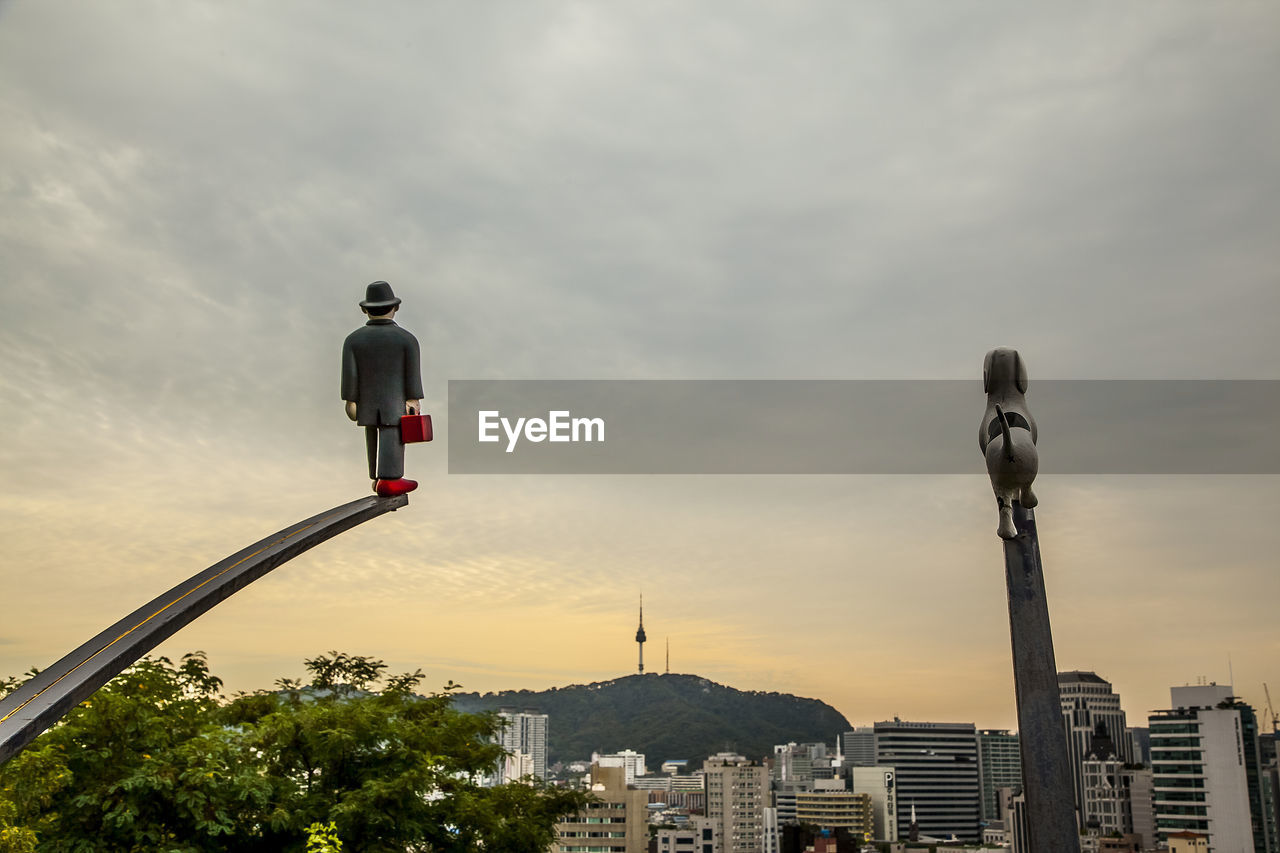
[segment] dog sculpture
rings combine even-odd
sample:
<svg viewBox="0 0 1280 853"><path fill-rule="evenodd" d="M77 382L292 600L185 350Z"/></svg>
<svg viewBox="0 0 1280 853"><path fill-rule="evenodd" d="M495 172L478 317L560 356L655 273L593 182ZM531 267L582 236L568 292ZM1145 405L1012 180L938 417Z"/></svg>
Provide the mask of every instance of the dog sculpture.
<svg viewBox="0 0 1280 853"><path fill-rule="evenodd" d="M1007 539L1015 538L1017 534L1012 512L1012 502L1017 501L1025 508L1034 508L1038 501L1031 487L1038 472L1037 427L1027 408L1025 397L1028 381L1025 365L1015 349L1001 347L990 351L985 357L983 373L984 387L988 400L979 431L979 446L985 456L987 468L999 509L998 536Z"/></svg>

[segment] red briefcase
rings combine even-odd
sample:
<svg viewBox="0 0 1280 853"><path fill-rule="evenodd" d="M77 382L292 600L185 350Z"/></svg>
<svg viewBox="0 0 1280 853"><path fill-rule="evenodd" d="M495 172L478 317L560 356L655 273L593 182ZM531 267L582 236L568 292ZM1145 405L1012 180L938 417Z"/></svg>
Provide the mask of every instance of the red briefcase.
<svg viewBox="0 0 1280 853"><path fill-rule="evenodd" d="M424 414L406 415L401 417L400 424L401 438L404 443L410 443L430 441L433 439L431 416Z"/></svg>

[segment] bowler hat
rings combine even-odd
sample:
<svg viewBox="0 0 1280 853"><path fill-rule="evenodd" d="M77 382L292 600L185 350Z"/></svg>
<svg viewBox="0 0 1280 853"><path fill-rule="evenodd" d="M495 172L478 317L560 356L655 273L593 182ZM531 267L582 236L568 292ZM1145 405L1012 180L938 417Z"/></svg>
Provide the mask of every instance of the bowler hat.
<svg viewBox="0 0 1280 853"><path fill-rule="evenodd" d="M395 296L389 283L382 281L377 281L368 285L366 289L366 298L359 303L361 308L387 308L399 305L402 301Z"/></svg>

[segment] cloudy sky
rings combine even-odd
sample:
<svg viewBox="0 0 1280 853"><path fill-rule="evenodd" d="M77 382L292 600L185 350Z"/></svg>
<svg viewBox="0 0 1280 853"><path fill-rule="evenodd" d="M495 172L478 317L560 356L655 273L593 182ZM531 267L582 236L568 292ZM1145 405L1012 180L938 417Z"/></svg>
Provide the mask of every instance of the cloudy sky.
<svg viewBox="0 0 1280 853"><path fill-rule="evenodd" d="M989 347L1016 345L1035 379L1280 379L1280 11L1274 4L1069 4L1055 10L1010 3L428 3L0 2L0 520L0 674L46 665L148 599L233 551L288 524L366 493L362 435L341 413L338 355L368 281L388 279L405 302L398 320L421 339L428 408L445 425L448 379L973 379ZM335 648L475 689L536 688L606 679L634 671L635 602L643 590L651 669L670 638L672 667L739 687L822 697L859 725L894 716L1016 726L1001 553L993 501L975 446L971 476L450 476L444 440L409 448L409 475L423 482L407 509L375 520L291 562L183 630L161 652L203 649L234 691L301 674L301 659ZM1059 667L1096 670L1115 684L1133 721L1167 704L1169 685L1234 677L1238 693L1260 708L1265 681L1280 691L1279 483L1276 476L1042 476L1039 518ZM1055 424L1041 420L1043 454ZM972 433L985 402L974 394Z"/></svg>

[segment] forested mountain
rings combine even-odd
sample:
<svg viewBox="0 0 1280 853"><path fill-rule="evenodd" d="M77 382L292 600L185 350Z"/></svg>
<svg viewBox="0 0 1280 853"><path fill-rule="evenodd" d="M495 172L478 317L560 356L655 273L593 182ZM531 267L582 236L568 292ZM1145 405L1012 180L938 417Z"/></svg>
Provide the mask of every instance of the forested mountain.
<svg viewBox="0 0 1280 853"><path fill-rule="evenodd" d="M455 694L455 707L463 711L511 709L548 713L548 762L588 759L593 751L612 752L628 748L644 753L652 769L667 759L688 759L693 769L708 755L730 750L757 760L771 753L773 745L790 742L833 742L837 734L852 728L843 715L822 701L781 693L740 691L691 674L644 674L585 685L575 685L543 691L509 691L482 694Z"/></svg>

